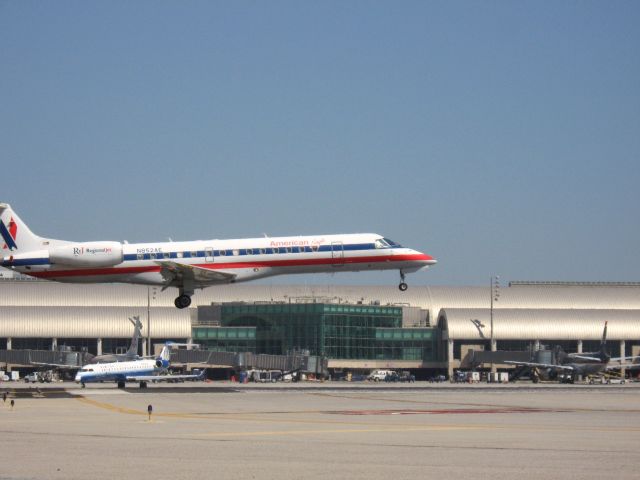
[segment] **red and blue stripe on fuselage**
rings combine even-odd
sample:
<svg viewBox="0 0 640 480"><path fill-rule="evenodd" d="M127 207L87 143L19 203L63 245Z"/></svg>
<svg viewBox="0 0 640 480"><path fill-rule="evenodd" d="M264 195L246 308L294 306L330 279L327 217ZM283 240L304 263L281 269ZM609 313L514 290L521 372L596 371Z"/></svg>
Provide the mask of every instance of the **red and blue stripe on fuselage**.
<svg viewBox="0 0 640 480"><path fill-rule="evenodd" d="M307 237L291 237L201 242L176 242L157 244L126 244L122 263L112 267L94 268L69 268L62 265L51 265L46 258L22 259L15 267L22 272L35 277L66 282L80 283L115 282L150 284L164 284L161 262L174 262L211 270L229 272L235 275L234 283L270 276L286 274L395 269L412 272L436 263L432 256L401 246L376 235L357 234L346 236Z"/></svg>

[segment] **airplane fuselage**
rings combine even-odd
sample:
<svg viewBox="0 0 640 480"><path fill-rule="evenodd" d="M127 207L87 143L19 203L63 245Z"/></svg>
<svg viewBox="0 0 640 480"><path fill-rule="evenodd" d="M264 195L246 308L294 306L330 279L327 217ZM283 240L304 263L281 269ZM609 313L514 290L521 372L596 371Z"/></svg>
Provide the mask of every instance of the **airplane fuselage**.
<svg viewBox="0 0 640 480"><path fill-rule="evenodd" d="M124 382L128 377L138 375L151 375L158 372L159 370L156 364L156 360L150 359L145 359L141 360L98 364L90 364L83 367L78 371L75 377L75 381L79 383L86 383L106 381Z"/></svg>
<svg viewBox="0 0 640 480"><path fill-rule="evenodd" d="M10 266L24 274L60 282L87 283L117 282L164 286L168 283L166 275L162 274L163 262L171 262L217 272L230 273L229 277L222 277L216 283L231 283L242 282L270 276L286 274L373 270L400 270L409 273L436 263L431 256L390 242L375 234L309 236L155 243L121 244L114 242L92 242L94 250L111 249L106 254L81 252L76 253L70 252L70 258L56 261L46 250L30 252L27 257L4 258L3 266ZM201 288L211 285L211 281L201 282L195 280L194 288ZM105 265L110 254L113 259L114 265ZM92 260L97 257L96 266L92 266Z"/></svg>
<svg viewBox="0 0 640 480"><path fill-rule="evenodd" d="M597 375L602 373L606 368L608 364L602 363L568 363L567 366L573 367L573 376L578 376L579 375L585 377L591 375Z"/></svg>
<svg viewBox="0 0 640 480"><path fill-rule="evenodd" d="M118 282L178 288L180 293L175 302L178 308L188 308L195 289L220 284L243 282L276 275L306 273L396 269L401 277L400 290L407 290L404 275L437 263L433 257L398 244L377 234L325 235L225 240L128 244L112 241L75 242L45 238L34 235L8 204L0 203L0 233L3 243L2 266L37 278L74 283L101 283Z"/></svg>

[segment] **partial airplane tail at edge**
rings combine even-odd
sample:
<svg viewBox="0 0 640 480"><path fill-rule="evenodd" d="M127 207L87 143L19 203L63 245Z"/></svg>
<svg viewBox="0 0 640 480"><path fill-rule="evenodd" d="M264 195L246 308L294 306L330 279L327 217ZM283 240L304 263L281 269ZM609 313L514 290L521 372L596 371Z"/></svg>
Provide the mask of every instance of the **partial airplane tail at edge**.
<svg viewBox="0 0 640 480"><path fill-rule="evenodd" d="M608 321L605 321L601 342L599 355L602 362L607 363L610 359L611 358L606 348L607 330Z"/></svg>
<svg viewBox="0 0 640 480"><path fill-rule="evenodd" d="M41 249L46 240L34 234L13 210L9 204L4 203L0 203L0 234L2 237L2 245L3 255L6 256L23 252L37 250Z"/></svg>

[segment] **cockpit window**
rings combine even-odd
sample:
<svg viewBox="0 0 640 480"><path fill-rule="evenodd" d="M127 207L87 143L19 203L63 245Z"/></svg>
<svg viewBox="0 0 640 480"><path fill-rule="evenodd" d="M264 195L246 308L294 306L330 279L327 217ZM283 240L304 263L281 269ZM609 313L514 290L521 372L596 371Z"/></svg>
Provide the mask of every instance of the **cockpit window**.
<svg viewBox="0 0 640 480"><path fill-rule="evenodd" d="M383 238L383 239L388 245L389 246L393 248L400 248L402 247L399 243L395 242L394 241L387 238Z"/></svg>

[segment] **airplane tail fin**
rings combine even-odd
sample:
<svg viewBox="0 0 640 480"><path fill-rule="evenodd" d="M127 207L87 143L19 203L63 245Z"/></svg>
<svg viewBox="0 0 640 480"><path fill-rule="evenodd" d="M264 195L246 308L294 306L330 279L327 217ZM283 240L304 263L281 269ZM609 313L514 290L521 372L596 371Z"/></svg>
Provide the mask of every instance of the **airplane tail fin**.
<svg viewBox="0 0 640 480"><path fill-rule="evenodd" d="M4 203L0 203L0 237L1 235L0 243L2 246L3 256L9 256L17 253L41 249L46 240L34 234L13 210L9 204Z"/></svg>
<svg viewBox="0 0 640 480"><path fill-rule="evenodd" d="M138 316L133 316L135 317L129 319L134 326L134 332L129 349L127 350L126 355L129 356L134 357L138 355L139 347L139 343L141 335L142 324Z"/></svg>
<svg viewBox="0 0 640 480"><path fill-rule="evenodd" d="M171 349L172 345L171 343L167 342L163 347L159 356L156 360L156 366L159 368L168 368L170 364Z"/></svg>
<svg viewBox="0 0 640 480"><path fill-rule="evenodd" d="M558 365L563 363L567 356L566 352L564 351L560 345L557 345L554 350L555 361Z"/></svg>
<svg viewBox="0 0 640 480"><path fill-rule="evenodd" d="M168 361L170 360L171 350L171 343L166 343L161 352L160 357L163 361Z"/></svg>
<svg viewBox="0 0 640 480"><path fill-rule="evenodd" d="M606 347L607 329L608 321L605 321L602 338L601 342L600 347L599 355L602 362L606 363L610 360L610 356L607 351Z"/></svg>

